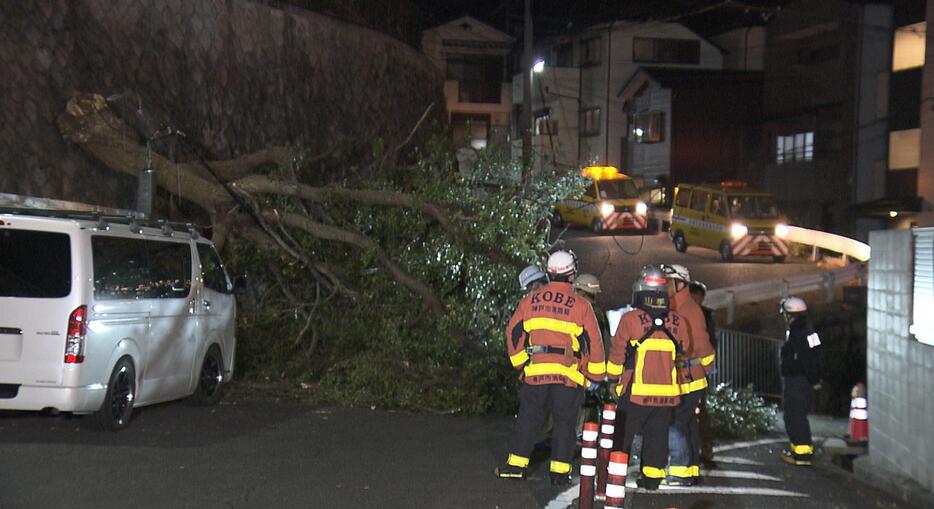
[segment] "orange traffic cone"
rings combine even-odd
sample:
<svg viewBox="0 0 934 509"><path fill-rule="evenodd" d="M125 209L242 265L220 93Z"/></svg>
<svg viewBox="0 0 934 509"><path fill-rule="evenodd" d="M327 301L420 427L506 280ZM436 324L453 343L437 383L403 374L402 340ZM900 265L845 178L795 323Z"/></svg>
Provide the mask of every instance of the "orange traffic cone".
<svg viewBox="0 0 934 509"><path fill-rule="evenodd" d="M868 402L866 396L866 391L864 383L858 383L853 388L851 392L851 407L849 417L849 441L852 443L866 443L868 440Z"/></svg>

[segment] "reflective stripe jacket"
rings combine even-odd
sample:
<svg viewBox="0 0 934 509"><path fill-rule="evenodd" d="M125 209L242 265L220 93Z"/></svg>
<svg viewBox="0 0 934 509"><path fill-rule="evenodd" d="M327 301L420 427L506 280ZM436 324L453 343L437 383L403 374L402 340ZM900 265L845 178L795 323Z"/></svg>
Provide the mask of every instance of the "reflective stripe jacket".
<svg viewBox="0 0 934 509"><path fill-rule="evenodd" d="M576 295L571 284L564 282L552 282L527 295L519 304L506 329L507 349L512 367L523 370L524 382L532 385L553 384L563 384L570 387L590 385L586 380L602 381L605 373L605 353L600 331L592 307L587 300ZM551 349L563 349L564 353L550 352L535 352L535 347L547 347Z"/></svg>
<svg viewBox="0 0 934 509"><path fill-rule="evenodd" d="M707 375L714 370L715 352L711 343L705 316L703 310L691 297L688 289L684 288L676 293L671 302L671 309L677 312L687 323L687 339L678 358L682 392L686 394L707 388Z"/></svg>
<svg viewBox="0 0 934 509"><path fill-rule="evenodd" d="M652 334L636 349L629 348L630 342L640 340L652 327L652 320L646 312L638 308L622 315L613 340L607 364L607 377L612 382L619 381L619 397L627 393L633 403L644 406L676 406L680 401L680 387L674 365L676 345L682 348L687 341L687 324L677 312L669 311L664 326L674 336L672 341L664 332L658 331ZM631 355L643 356L644 362L639 363L639 359L627 359ZM654 357L650 359L644 357L651 348Z"/></svg>

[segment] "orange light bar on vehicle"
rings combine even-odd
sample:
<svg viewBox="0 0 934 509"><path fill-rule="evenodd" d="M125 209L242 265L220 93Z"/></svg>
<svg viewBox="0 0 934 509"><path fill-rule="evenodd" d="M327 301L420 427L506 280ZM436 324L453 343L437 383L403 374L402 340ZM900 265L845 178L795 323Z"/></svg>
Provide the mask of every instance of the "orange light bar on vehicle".
<svg viewBox="0 0 934 509"><path fill-rule="evenodd" d="M720 187L737 188L743 188L747 187L747 183L745 181L737 180L730 181L724 181L720 182Z"/></svg>
<svg viewBox="0 0 934 509"><path fill-rule="evenodd" d="M589 177L595 180L602 180L623 178L624 176L616 167L610 166L591 166L589 167L585 167L582 171L582 176Z"/></svg>

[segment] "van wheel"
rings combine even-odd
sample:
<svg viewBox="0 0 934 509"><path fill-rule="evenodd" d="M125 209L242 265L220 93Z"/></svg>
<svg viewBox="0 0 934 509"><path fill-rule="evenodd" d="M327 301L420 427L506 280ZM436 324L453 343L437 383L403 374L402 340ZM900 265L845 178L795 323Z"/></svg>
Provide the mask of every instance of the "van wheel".
<svg viewBox="0 0 934 509"><path fill-rule="evenodd" d="M602 234L604 230L602 223L603 222L598 219L594 219L591 224L591 230L596 234Z"/></svg>
<svg viewBox="0 0 934 509"><path fill-rule="evenodd" d="M223 380L223 360L220 351L216 345L212 345L205 354L198 376L197 387L189 400L194 404L200 406L208 406L216 404L222 398L224 385Z"/></svg>
<svg viewBox="0 0 934 509"><path fill-rule="evenodd" d="M676 250L682 253L686 252L688 246L685 240L682 232L679 231L674 234L673 238L673 242Z"/></svg>
<svg viewBox="0 0 934 509"><path fill-rule="evenodd" d="M123 357L116 363L108 382L105 398L101 406L93 416L93 423L96 428L105 431L118 431L128 426L132 415L136 391L136 385L135 370L129 357Z"/></svg>
<svg viewBox="0 0 934 509"><path fill-rule="evenodd" d="M776 263L782 263L785 261L786 257L784 256L773 256L773 262Z"/></svg>
<svg viewBox="0 0 934 509"><path fill-rule="evenodd" d="M719 253L720 253L721 261L725 262L729 262L733 261L734 257L730 243L726 241L723 241L720 246Z"/></svg>

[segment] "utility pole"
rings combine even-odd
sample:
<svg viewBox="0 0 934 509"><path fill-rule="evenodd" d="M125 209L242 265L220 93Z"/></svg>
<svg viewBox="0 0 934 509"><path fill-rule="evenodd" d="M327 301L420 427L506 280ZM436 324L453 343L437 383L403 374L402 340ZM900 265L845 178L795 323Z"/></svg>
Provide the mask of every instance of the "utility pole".
<svg viewBox="0 0 934 509"><path fill-rule="evenodd" d="M526 192L531 188L532 178L532 85L532 47L533 41L531 11L531 0L525 0L524 17L524 44L521 69L523 74L523 98L522 117L519 122L522 133L522 187Z"/></svg>

